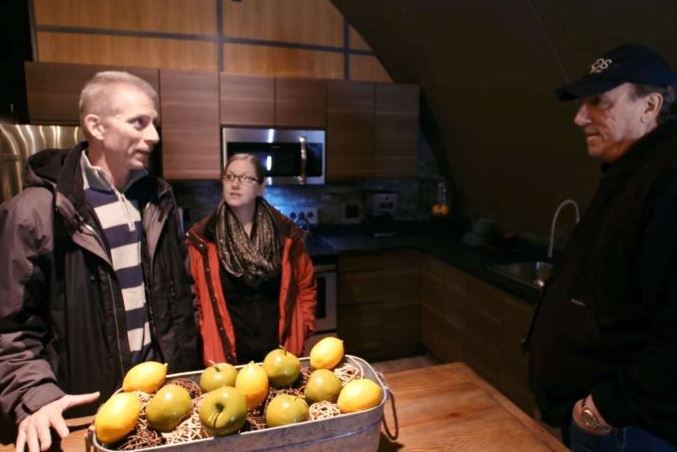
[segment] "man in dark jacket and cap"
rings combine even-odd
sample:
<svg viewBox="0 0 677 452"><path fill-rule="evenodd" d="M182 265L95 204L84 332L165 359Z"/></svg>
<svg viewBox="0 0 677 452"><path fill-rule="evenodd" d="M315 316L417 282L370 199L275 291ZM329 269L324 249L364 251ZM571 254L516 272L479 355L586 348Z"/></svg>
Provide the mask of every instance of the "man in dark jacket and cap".
<svg viewBox="0 0 677 452"><path fill-rule="evenodd" d="M574 121L584 132L589 155L601 161L604 174L595 193L565 250L536 312L530 337L530 382L544 420L563 429L564 439L574 451L677 450L677 237L677 123L673 115L677 77L662 57L644 46L628 43L610 51L595 60L584 77L556 91L560 101L577 99L580 103Z"/></svg>
<svg viewBox="0 0 677 452"><path fill-rule="evenodd" d="M121 385L125 372L137 363L152 360L168 363L169 372L193 370L200 366L195 320L189 284L184 266L185 251L179 232L177 207L169 184L147 173L150 155L159 139L157 129L157 93L147 82L131 74L111 71L98 73L85 85L80 98L80 123L87 140L70 150L46 150L34 155L28 160L27 189L0 207L0 369L0 423L4 441L16 437L16 450L46 450L52 443L50 428L63 437L68 434L63 411L76 416L94 413L99 395L104 400Z"/></svg>

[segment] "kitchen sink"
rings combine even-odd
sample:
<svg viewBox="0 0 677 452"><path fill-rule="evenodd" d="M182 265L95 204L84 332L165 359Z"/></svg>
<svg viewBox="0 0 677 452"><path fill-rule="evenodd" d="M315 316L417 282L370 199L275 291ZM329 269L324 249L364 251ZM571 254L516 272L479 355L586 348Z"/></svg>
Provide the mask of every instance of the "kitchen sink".
<svg viewBox="0 0 677 452"><path fill-rule="evenodd" d="M515 282L534 288L541 291L551 275L553 267L551 263L540 261L527 261L508 264L488 266L488 269Z"/></svg>

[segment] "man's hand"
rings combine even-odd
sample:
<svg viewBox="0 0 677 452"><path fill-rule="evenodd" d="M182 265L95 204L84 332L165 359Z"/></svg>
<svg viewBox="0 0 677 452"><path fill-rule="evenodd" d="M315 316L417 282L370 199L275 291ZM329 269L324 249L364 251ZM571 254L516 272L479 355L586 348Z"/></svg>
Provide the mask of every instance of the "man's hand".
<svg viewBox="0 0 677 452"><path fill-rule="evenodd" d="M65 438L69 434L69 430L63 417L63 412L72 407L91 403L97 400L100 394L98 391L94 393L75 395L66 395L44 406L39 410L23 419L19 425L16 443L16 452L23 452L26 448L31 452L44 451L50 448L52 444L50 428L54 428L61 438Z"/></svg>

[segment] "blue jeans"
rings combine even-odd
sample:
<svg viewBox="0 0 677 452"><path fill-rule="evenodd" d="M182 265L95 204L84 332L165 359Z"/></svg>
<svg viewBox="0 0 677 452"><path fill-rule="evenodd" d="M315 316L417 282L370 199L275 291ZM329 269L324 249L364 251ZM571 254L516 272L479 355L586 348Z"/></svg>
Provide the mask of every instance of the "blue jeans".
<svg viewBox="0 0 677 452"><path fill-rule="evenodd" d="M570 448L574 452L677 452L677 447L672 445L666 441L654 436L645 430L632 426L622 428L614 429L610 432L602 435L590 433L584 430L572 421L569 434Z"/></svg>

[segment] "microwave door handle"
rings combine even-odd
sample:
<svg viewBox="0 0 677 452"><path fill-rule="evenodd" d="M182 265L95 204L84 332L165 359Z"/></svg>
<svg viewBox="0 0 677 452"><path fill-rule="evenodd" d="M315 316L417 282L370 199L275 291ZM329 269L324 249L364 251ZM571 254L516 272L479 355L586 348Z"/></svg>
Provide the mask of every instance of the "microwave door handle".
<svg viewBox="0 0 677 452"><path fill-rule="evenodd" d="M299 176L298 175L298 180L300 184L306 184L307 162L307 156L306 141L304 136L299 138L300 143L301 163L301 172Z"/></svg>

